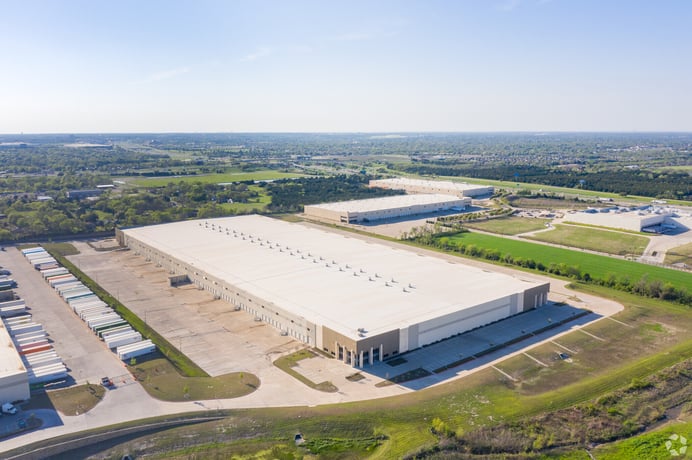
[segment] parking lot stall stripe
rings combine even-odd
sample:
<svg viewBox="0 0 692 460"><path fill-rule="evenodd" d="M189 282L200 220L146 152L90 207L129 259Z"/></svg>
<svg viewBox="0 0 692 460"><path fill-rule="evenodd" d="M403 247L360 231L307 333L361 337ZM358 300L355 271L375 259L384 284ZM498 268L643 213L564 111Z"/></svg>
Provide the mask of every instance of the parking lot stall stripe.
<svg viewBox="0 0 692 460"><path fill-rule="evenodd" d="M562 348L567 351L573 354L576 354L577 352L572 350L565 346L555 341L552 341L550 342L557 346Z"/></svg>
<svg viewBox="0 0 692 460"><path fill-rule="evenodd" d="M618 320L611 317L606 317L606 318L611 320L617 323L630 328L634 328L634 326L630 325Z"/></svg>
<svg viewBox="0 0 692 460"><path fill-rule="evenodd" d="M549 367L548 365L542 362L541 361L525 352L523 354L540 365L544 367Z"/></svg>
<svg viewBox="0 0 692 460"><path fill-rule="evenodd" d="M490 366L504 376L510 379L511 381L516 382L519 380L517 379L516 379L510 375L493 365L494 366Z"/></svg>
<svg viewBox="0 0 692 460"><path fill-rule="evenodd" d="M586 331L582 328L579 328L577 329L587 335L591 336L591 337L600 341L605 342L606 340Z"/></svg>

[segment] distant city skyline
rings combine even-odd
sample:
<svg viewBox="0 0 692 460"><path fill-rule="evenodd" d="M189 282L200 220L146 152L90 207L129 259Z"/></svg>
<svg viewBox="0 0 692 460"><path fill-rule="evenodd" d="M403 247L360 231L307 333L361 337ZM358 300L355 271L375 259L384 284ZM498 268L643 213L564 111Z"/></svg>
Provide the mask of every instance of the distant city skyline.
<svg viewBox="0 0 692 460"><path fill-rule="evenodd" d="M686 1L500 0L336 2L304 1L67 1L0 0L0 133L215 132L634 132L692 132L692 3Z"/></svg>

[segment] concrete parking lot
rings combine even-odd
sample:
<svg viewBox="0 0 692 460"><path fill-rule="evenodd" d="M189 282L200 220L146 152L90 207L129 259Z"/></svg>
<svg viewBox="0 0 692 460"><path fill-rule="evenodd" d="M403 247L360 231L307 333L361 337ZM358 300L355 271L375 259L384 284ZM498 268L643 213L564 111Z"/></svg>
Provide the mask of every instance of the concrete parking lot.
<svg viewBox="0 0 692 460"><path fill-rule="evenodd" d="M34 321L42 325L57 353L70 371L71 383L98 382L102 376L122 374L125 370L123 364L75 314L53 289L46 283L40 273L33 268L17 249L10 247L0 253L0 265L12 270L12 276L18 283L15 293L25 300Z"/></svg>

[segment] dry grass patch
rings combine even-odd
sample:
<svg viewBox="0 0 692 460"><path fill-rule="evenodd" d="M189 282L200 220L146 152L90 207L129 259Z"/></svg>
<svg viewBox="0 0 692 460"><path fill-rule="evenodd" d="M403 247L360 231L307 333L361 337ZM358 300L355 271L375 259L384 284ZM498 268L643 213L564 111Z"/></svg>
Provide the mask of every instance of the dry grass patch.
<svg viewBox="0 0 692 460"><path fill-rule="evenodd" d="M666 264L670 264L683 263L689 266L692 266L692 242L687 244L670 249L666 252L665 261Z"/></svg>
<svg viewBox="0 0 692 460"><path fill-rule="evenodd" d="M481 222L470 222L463 225L469 228L505 235L515 235L528 232L544 229L549 219L516 217L507 217L505 218L493 219Z"/></svg>
<svg viewBox="0 0 692 460"><path fill-rule="evenodd" d="M641 255L650 241L647 237L620 232L566 225L555 225L554 230L539 233L525 237L529 239L562 245L572 247L619 255Z"/></svg>
<svg viewBox="0 0 692 460"><path fill-rule="evenodd" d="M81 385L58 390L47 391L46 395L53 407L66 416L76 416L87 412L96 406L103 398L107 390L100 385L88 383L90 384Z"/></svg>

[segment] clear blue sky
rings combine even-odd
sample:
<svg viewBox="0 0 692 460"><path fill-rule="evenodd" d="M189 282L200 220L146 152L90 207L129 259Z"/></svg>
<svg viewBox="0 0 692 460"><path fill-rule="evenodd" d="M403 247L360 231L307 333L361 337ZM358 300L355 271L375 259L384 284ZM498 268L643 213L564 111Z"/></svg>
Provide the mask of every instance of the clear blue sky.
<svg viewBox="0 0 692 460"><path fill-rule="evenodd" d="M259 1L0 0L0 133L39 132L280 132L417 131L692 131L692 0L537 0L303 1L293 0Z"/></svg>

